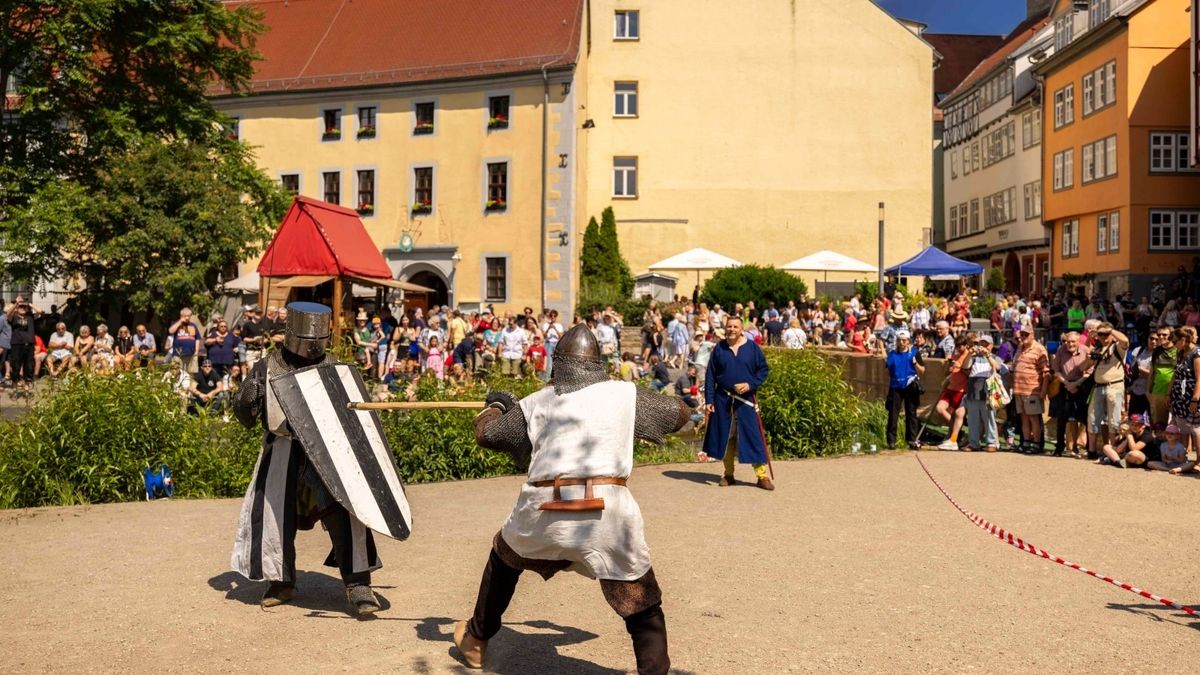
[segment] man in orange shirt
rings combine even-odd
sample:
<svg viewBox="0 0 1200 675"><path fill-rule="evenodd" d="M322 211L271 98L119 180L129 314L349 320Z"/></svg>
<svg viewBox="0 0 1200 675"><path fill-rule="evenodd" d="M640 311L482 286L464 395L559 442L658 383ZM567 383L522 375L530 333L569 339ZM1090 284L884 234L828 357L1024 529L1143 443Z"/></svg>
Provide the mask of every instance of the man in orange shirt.
<svg viewBox="0 0 1200 675"><path fill-rule="evenodd" d="M1043 419L1047 389L1050 379L1049 357L1046 348L1035 340L1030 323L1021 323L1018 331L1019 341L1018 349L1013 361L1013 392L1016 409L1021 418L1022 432L1021 452L1025 454L1040 453L1044 451L1043 434L1044 430Z"/></svg>

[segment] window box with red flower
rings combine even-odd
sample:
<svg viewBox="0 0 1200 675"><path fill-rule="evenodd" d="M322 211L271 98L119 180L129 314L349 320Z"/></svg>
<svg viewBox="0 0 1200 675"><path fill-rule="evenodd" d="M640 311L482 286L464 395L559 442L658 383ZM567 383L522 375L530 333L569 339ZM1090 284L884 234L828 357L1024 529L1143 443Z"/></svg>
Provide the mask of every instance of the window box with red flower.
<svg viewBox="0 0 1200 675"><path fill-rule="evenodd" d="M434 130L434 126L432 122L417 122L413 129L413 135L427 135L432 134Z"/></svg>
<svg viewBox="0 0 1200 675"><path fill-rule="evenodd" d="M421 202L417 202L412 205L411 212L415 215L428 214L432 212L432 206L430 201L423 201Z"/></svg>
<svg viewBox="0 0 1200 675"><path fill-rule="evenodd" d="M488 129L501 129L508 128L509 124L507 116L500 115L489 118L488 125Z"/></svg>
<svg viewBox="0 0 1200 675"><path fill-rule="evenodd" d="M374 125L360 126L357 132L357 138L361 139L366 138L375 138L376 134L376 129Z"/></svg>
<svg viewBox="0 0 1200 675"><path fill-rule="evenodd" d="M502 200L490 200L486 202L485 209L488 211L502 211L506 209L507 205L506 201Z"/></svg>
<svg viewBox="0 0 1200 675"><path fill-rule="evenodd" d="M330 127L326 128L322 136L322 140L340 140L341 134L341 129L336 127Z"/></svg>
<svg viewBox="0 0 1200 675"><path fill-rule="evenodd" d="M360 215L374 215L374 205L369 203L365 203L358 206L357 211Z"/></svg>

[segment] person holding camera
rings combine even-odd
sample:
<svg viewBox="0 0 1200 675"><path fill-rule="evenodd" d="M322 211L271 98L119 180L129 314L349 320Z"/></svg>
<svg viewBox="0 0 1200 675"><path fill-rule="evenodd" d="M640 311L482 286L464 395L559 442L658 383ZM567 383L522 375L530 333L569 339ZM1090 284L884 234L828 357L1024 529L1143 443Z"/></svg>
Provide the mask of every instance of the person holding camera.
<svg viewBox="0 0 1200 675"><path fill-rule="evenodd" d="M967 355L962 362L962 370L966 373L967 379L964 401L966 411L968 431L968 450L979 450L981 438L987 452L996 452L998 448L997 428L995 416L990 404L987 384L990 377L1001 370L1001 362L991 353L994 342L992 336L986 333L977 337L973 331L965 336Z"/></svg>
<svg viewBox="0 0 1200 675"><path fill-rule="evenodd" d="M886 430L887 448L892 449L896 448L899 413L903 405L906 425L905 433L907 446L911 449L919 449L918 437L919 425L917 410L922 390L920 379L925 370L924 362L919 353L911 344L911 336L908 331L899 331L896 336L895 349L887 354L886 365L889 372L889 389L886 405L888 416Z"/></svg>
<svg viewBox="0 0 1200 675"><path fill-rule="evenodd" d="M32 386L35 375L35 360L34 356L35 338L35 316L43 314L42 310L32 306L21 296L17 296L13 305L7 312L7 322L11 330L9 362L11 366L11 378L17 390L26 390Z"/></svg>
<svg viewBox="0 0 1200 675"><path fill-rule="evenodd" d="M1092 459L1099 458L1100 448L1116 436L1122 420L1125 395L1125 358L1130 339L1105 320L1098 325L1094 334L1094 342L1085 365L1093 368L1094 387L1088 413L1088 456Z"/></svg>

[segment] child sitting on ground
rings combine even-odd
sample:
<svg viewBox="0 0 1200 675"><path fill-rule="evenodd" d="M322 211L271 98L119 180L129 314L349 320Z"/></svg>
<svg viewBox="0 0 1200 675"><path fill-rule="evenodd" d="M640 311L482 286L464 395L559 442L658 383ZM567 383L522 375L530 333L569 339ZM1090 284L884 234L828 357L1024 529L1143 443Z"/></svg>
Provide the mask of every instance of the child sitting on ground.
<svg viewBox="0 0 1200 675"><path fill-rule="evenodd" d="M1176 475L1192 470L1195 465L1187 460L1187 447L1180 440L1180 429L1176 424L1171 424L1166 427L1166 436L1167 440L1162 443L1161 450L1161 461L1153 461L1147 462L1147 468L1169 472Z"/></svg>

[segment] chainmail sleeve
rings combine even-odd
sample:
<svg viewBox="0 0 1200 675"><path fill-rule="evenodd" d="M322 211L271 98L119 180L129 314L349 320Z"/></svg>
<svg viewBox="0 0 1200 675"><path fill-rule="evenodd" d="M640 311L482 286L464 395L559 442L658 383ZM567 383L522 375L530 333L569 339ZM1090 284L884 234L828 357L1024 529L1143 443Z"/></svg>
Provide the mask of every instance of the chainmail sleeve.
<svg viewBox="0 0 1200 675"><path fill-rule="evenodd" d="M662 395L643 387L638 387L637 392L634 436L638 438L660 444L664 442L666 435L679 430L689 421L692 411L682 400Z"/></svg>
<svg viewBox="0 0 1200 675"><path fill-rule="evenodd" d="M236 417L246 428L254 428L258 421L266 395L267 377L267 359L258 360L241 385L238 397L234 403L233 408Z"/></svg>
<svg viewBox="0 0 1200 675"><path fill-rule="evenodd" d="M504 412L494 407L487 408L475 418L475 433L477 443L482 447L503 452L511 456L521 471L527 471L531 460L533 449L528 434L527 424L520 407L515 406Z"/></svg>

